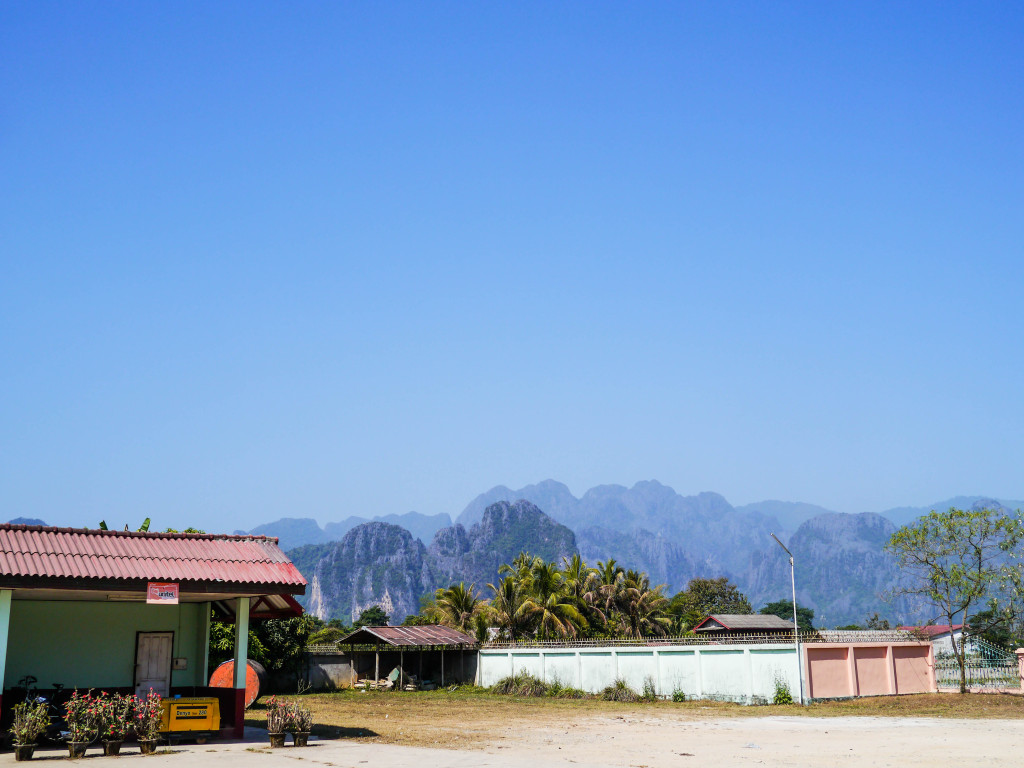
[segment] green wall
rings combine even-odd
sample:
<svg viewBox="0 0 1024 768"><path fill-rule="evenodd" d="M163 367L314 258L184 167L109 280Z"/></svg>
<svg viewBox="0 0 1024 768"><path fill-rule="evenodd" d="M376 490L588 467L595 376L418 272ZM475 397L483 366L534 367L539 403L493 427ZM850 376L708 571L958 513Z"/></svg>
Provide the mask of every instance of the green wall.
<svg viewBox="0 0 1024 768"><path fill-rule="evenodd" d="M51 688L53 682L63 683L67 688L112 687L128 687L133 686L136 632L174 631L173 656L187 658L187 669L172 672L172 686L203 686L207 679L205 667L209 603L184 603L174 606L126 602L32 601L14 599L12 603L9 636L3 687L10 688L24 675L35 675L39 689Z"/></svg>

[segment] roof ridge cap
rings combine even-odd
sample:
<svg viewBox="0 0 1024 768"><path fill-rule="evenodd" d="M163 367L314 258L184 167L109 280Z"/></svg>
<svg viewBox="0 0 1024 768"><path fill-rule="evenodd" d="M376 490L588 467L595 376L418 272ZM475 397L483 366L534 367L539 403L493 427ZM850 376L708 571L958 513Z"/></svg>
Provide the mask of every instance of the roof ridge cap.
<svg viewBox="0 0 1024 768"><path fill-rule="evenodd" d="M279 543L279 538L260 534L240 534L194 533L161 531L134 531L94 529L85 527L79 528L67 526L50 526L4 523L0 523L0 530L25 531L47 533L63 533L144 538L241 540L270 541L274 543Z"/></svg>

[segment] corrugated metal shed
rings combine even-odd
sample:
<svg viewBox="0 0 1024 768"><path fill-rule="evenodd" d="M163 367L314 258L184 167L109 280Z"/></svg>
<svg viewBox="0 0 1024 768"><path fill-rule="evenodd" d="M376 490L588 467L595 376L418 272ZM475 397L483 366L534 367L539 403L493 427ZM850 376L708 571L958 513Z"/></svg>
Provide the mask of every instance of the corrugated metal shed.
<svg viewBox="0 0 1024 768"><path fill-rule="evenodd" d="M449 627L441 625L427 625L425 626L391 626L363 627L356 630L344 638L338 641L338 645L385 645L397 647L424 646L477 646L477 641L474 637Z"/></svg>
<svg viewBox="0 0 1024 768"><path fill-rule="evenodd" d="M307 581L279 547L275 537L111 531L3 524L0 528L0 576L54 579L147 580L265 585L277 592L303 592Z"/></svg>
<svg viewBox="0 0 1024 768"><path fill-rule="evenodd" d="M709 616L694 627L694 631L701 632L718 631L741 632L764 632L793 631L794 627L793 623L774 615L752 614L717 614Z"/></svg>

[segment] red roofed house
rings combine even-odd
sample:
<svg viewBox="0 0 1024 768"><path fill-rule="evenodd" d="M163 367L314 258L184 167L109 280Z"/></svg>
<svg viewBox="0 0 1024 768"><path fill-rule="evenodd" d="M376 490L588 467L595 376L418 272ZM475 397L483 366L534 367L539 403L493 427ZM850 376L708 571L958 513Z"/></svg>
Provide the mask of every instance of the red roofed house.
<svg viewBox="0 0 1024 768"><path fill-rule="evenodd" d="M164 695L216 695L224 690L207 688L210 619L235 623L235 689L221 706L223 721L234 726L236 736L242 737L249 620L299 615L303 611L291 596L304 593L306 581L277 545L277 539L257 536L129 532L1 524L0 533L0 696L26 676L36 677L41 694L57 684L70 688L146 692L151 688Z"/></svg>
<svg viewBox="0 0 1024 768"><path fill-rule="evenodd" d="M948 656L953 654L953 648L951 638L955 638L958 648L964 640L964 624L959 624L949 625L903 626L898 627L899 630L912 631L922 635L931 641L935 655L940 656L944 655ZM972 638L968 635L966 651L969 654L975 652L975 645Z"/></svg>

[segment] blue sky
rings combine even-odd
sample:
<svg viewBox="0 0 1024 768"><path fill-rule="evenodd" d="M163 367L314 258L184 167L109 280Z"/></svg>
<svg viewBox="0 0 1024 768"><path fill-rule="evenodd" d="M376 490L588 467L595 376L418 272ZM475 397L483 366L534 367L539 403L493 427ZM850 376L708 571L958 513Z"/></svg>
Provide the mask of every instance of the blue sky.
<svg viewBox="0 0 1024 768"><path fill-rule="evenodd" d="M656 478L685 494L714 489L736 504L768 498L807 501L849 513L937 501L959 493L1023 496L1024 252L1024 6L1018 3L825 3L203 4L6 2L0 15L0 514L91 526L98 520L232 530L288 515L330 519L408 511L458 513L474 495L498 483L516 487L552 476L579 494L593 485Z"/></svg>

